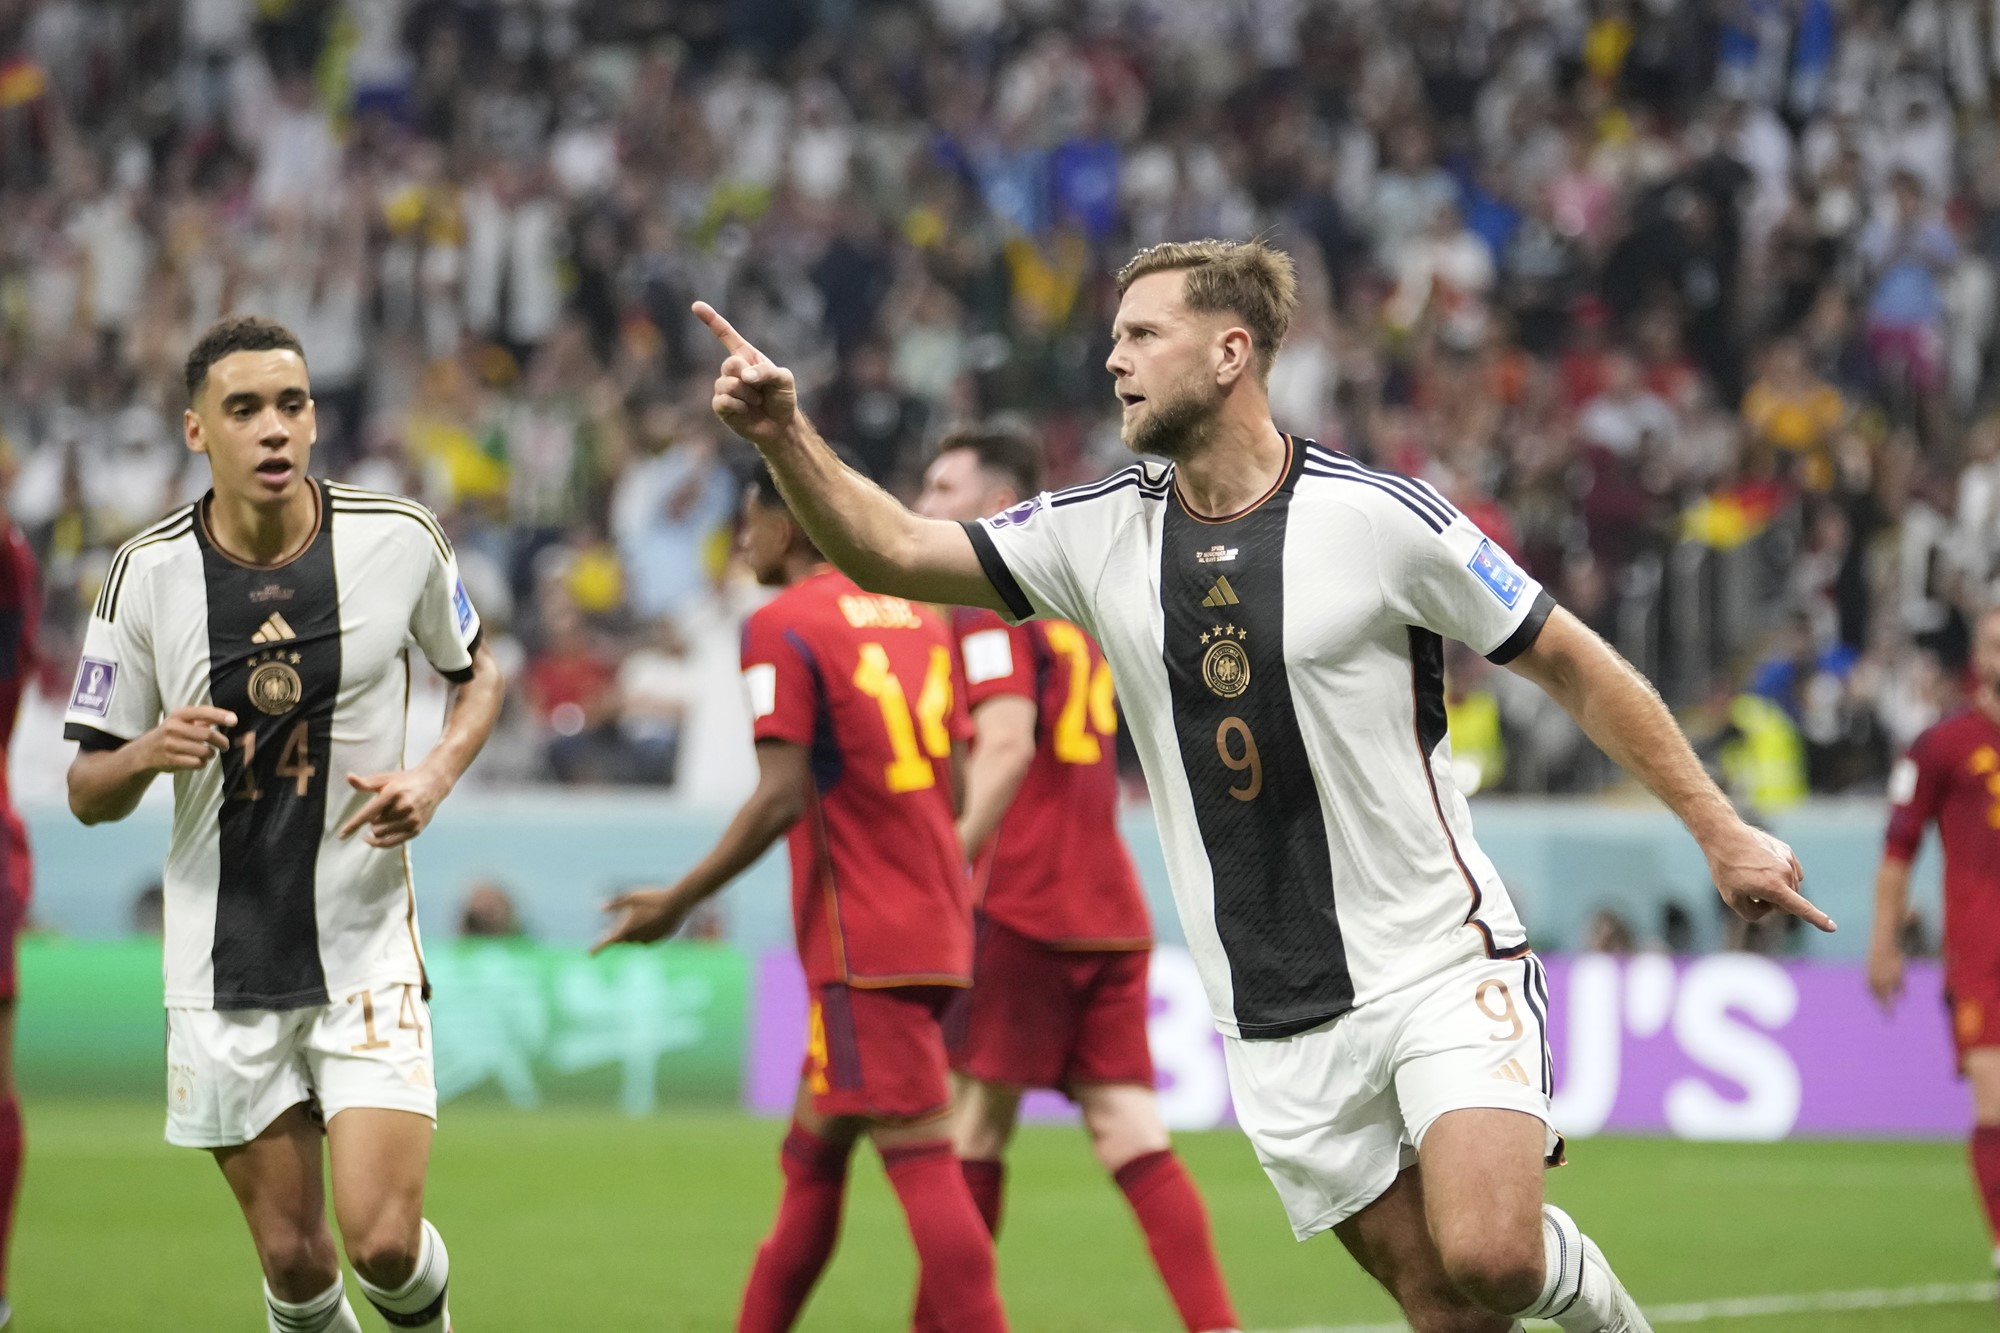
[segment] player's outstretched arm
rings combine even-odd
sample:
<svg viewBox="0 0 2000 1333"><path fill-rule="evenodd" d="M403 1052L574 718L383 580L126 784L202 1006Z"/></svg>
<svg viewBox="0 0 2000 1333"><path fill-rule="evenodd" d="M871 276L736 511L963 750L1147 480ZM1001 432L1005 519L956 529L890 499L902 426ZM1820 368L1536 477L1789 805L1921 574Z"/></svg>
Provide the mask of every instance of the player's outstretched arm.
<svg viewBox="0 0 2000 1333"><path fill-rule="evenodd" d="M451 688L443 732L430 753L414 768L367 775L348 774L349 787L369 798L340 826L338 836L343 840L366 827L365 841L378 848L396 847L419 835L487 741L499 715L505 692L504 674L489 647L482 641L473 651L472 678Z"/></svg>
<svg viewBox="0 0 2000 1333"><path fill-rule="evenodd" d="M763 739L756 744L760 781L709 853L671 887L632 890L605 902L604 910L618 914L612 926L590 951L594 954L618 943L650 943L674 935L694 908L729 884L793 826L804 813L812 785L809 751L803 744Z"/></svg>
<svg viewBox="0 0 2000 1333"><path fill-rule="evenodd" d="M823 441L798 406L793 372L772 362L708 304L698 301L692 308L721 345L726 355L714 386L712 409L731 430L754 445L768 462L789 507L823 554L867 590L937 603L1008 609L983 571L969 538L956 523L918 517L878 486L844 464Z"/></svg>
<svg viewBox="0 0 2000 1333"><path fill-rule="evenodd" d="M1904 957L1900 937L1908 912L1910 862L1894 855L1883 857L1876 876L1874 913L1867 966L1868 986L1885 1013L1892 1012L1904 986Z"/></svg>
<svg viewBox="0 0 2000 1333"><path fill-rule="evenodd" d="M156 728L113 750L80 749L67 772L68 801L73 814L85 825L121 820L132 812L158 773L196 770L230 748L225 729L236 725L236 714L224 709L204 705L174 709Z"/></svg>
<svg viewBox="0 0 2000 1333"><path fill-rule="evenodd" d="M1836 924L1799 892L1803 871L1788 845L1745 822L1702 766L1652 685L1606 642L1567 611L1555 609L1532 645L1508 665L1555 697L1603 751L1668 805L1689 829L1707 858L1713 883L1727 904L1744 919L1755 921L1778 909L1830 933Z"/></svg>

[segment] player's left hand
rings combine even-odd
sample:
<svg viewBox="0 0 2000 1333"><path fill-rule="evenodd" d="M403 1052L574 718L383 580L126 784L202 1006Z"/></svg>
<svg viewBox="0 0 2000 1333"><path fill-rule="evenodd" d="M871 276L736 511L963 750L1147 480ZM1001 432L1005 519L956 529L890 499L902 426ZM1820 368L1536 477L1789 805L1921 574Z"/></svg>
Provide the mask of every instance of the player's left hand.
<svg viewBox="0 0 2000 1333"><path fill-rule="evenodd" d="M1803 869L1788 845L1770 834L1740 821L1705 848L1712 880L1725 903L1743 919L1755 922L1777 910L1791 914L1828 933L1838 929L1834 921L1802 895Z"/></svg>
<svg viewBox="0 0 2000 1333"><path fill-rule="evenodd" d="M676 933L696 904L672 888L632 890L618 895L603 904L604 910L620 914L611 928L590 950L594 955L613 945L623 943L651 943L668 937Z"/></svg>
<svg viewBox="0 0 2000 1333"><path fill-rule="evenodd" d="M369 801L339 827L338 837L344 841L365 826L369 829L364 840L372 847L392 848L413 839L427 826L439 804L449 792L450 785L422 767L364 776L349 774L347 780L354 791L372 794Z"/></svg>

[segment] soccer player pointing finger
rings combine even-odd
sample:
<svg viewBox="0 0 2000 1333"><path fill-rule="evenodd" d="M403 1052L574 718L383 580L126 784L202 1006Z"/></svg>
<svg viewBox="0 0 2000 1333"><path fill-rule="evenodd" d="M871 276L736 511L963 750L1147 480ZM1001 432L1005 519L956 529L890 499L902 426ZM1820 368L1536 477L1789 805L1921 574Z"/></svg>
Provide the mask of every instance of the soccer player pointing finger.
<svg viewBox="0 0 2000 1333"><path fill-rule="evenodd" d="M160 773L174 777L174 826L164 877L169 1143L210 1150L239 1201L262 1263L268 1324L275 1333L359 1332L325 1216L322 1140L332 1161L332 1199L347 1253L367 1297L395 1327L449 1333L447 1250L422 1208L436 1109L426 981L404 842L418 834L484 743L498 714L504 685L437 518L412 500L319 481L306 475L316 428L304 354L295 336L267 320L238 318L216 325L188 356L186 443L210 463L212 491L129 541L115 556L90 621L64 734L81 746L69 773L70 808L86 825L125 818ZM402 767L410 648L455 683L443 736L421 764Z"/></svg>
<svg viewBox="0 0 2000 1333"><path fill-rule="evenodd" d="M1515 1319L1550 1318L1571 1333L1628 1333L1648 1325L1596 1246L1543 1197L1543 1162L1555 1155L1545 980L1502 882L1475 842L1468 807L1452 783L1442 681L1443 638L1454 638L1543 686L1615 760L1673 808L1702 847L1722 898L1747 917L1782 909L1829 930L1833 924L1799 894L1799 868L1784 845L1746 826L1709 778L1649 684L1430 487L1279 431L1264 386L1296 303L1290 258L1264 244L1207 241L1146 249L1123 270L1109 370L1133 450L1162 458L969 524L920 518L837 460L798 411L789 378L706 305L696 307L726 351L714 398L719 417L760 449L816 547L865 589L1076 624L1103 647L1148 777L1177 908L1225 1046L1235 1108L1301 1239L1331 1228L1421 1330L1507 1330Z"/></svg>

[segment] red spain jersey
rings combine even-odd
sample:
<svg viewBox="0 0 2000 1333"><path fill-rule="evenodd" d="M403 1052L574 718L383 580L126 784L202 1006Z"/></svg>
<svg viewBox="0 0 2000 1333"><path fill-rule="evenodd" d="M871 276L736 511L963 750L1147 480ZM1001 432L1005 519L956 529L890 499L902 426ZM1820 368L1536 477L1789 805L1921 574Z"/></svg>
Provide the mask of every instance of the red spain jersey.
<svg viewBox="0 0 2000 1333"><path fill-rule="evenodd" d="M999 694L1030 698L1038 706L1036 754L1018 792L974 867L975 896L984 915L1029 938L1065 949L1130 950L1150 948L1150 924L1138 878L1117 827L1118 787L1114 742L1117 720L1110 669L1096 643L1079 627L1061 620L1039 620L1011 627L992 611L962 607L953 613L971 708Z"/></svg>
<svg viewBox="0 0 2000 1333"><path fill-rule="evenodd" d="M2000 725L1975 708L1947 718L1921 735L1892 775L1889 793L1894 806L1885 844L1888 856L1906 861L1914 859L1927 824L1935 819L1944 851L1944 952L1947 986L1955 992L1990 990L2000 971Z"/></svg>
<svg viewBox="0 0 2000 1333"><path fill-rule="evenodd" d="M4 832L7 864L0 872L0 887L24 903L29 894L26 829L13 807L7 774L7 759L24 689L36 670L41 599L37 561L18 528L2 520L6 529L0 537L0 832Z"/></svg>
<svg viewBox="0 0 2000 1333"><path fill-rule="evenodd" d="M971 731L949 633L933 611L905 600L865 593L844 575L827 567L786 589L748 618L741 658L758 740L781 740L810 748L814 798L789 837L796 942L810 986L967 985L971 967L970 888L956 836L949 760L952 742L968 739Z"/></svg>

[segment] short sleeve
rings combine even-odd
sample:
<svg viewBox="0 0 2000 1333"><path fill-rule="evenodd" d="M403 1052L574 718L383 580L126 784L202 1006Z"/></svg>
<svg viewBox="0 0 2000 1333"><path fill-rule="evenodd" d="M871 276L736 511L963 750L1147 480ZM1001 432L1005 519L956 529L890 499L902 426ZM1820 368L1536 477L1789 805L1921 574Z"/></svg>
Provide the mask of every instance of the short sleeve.
<svg viewBox="0 0 2000 1333"><path fill-rule="evenodd" d="M1033 699L1037 697L1032 645L1028 628L1010 626L995 613L981 608L959 611L953 627L963 665L968 707L975 708L993 696L1014 695Z"/></svg>
<svg viewBox="0 0 2000 1333"><path fill-rule="evenodd" d="M1075 568L1063 539L1061 513L1047 492L994 516L963 524L987 577L1006 606L1009 620L1016 623L1044 615L1089 623Z"/></svg>
<svg viewBox="0 0 2000 1333"><path fill-rule="evenodd" d="M88 750L113 750L151 730L161 720L162 708L150 621L150 601L140 580L134 577L111 606L101 602L88 623L83 649L65 716L64 736Z"/></svg>
<svg viewBox="0 0 2000 1333"><path fill-rule="evenodd" d="M428 564L424 585L410 618L409 633L433 667L446 677L461 684L473 678L473 655L481 634L481 622L463 583L454 551L439 540L424 543Z"/></svg>
<svg viewBox="0 0 2000 1333"><path fill-rule="evenodd" d="M753 738L810 745L814 737L819 713L820 693L817 665L808 643L796 629L786 628L777 618L758 612L745 623L741 660L742 675L753 721Z"/></svg>
<svg viewBox="0 0 2000 1333"><path fill-rule="evenodd" d="M1932 736L1928 732L1915 742L1908 753L1895 764L1890 775L1888 790L1891 812L1885 836L1885 854L1886 858L1908 862L1914 860L1921 845L1926 828L1941 809L1946 793L1948 766L1939 761Z"/></svg>
<svg viewBox="0 0 2000 1333"><path fill-rule="evenodd" d="M1498 665L1510 662L1531 646L1556 604L1539 583L1516 565L1500 546L1426 487L1424 504L1382 505L1376 527L1383 593L1388 605L1408 622L1470 646Z"/></svg>

